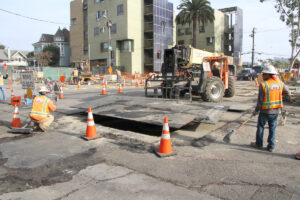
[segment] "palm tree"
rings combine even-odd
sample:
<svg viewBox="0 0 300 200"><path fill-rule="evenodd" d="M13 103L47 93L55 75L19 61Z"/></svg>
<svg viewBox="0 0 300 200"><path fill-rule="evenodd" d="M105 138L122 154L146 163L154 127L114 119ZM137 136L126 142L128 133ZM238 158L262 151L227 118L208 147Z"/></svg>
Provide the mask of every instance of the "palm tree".
<svg viewBox="0 0 300 200"><path fill-rule="evenodd" d="M193 47L196 47L196 41L197 23L198 23L202 22L203 27L205 23L209 22L213 22L215 18L214 16L214 12L210 5L210 2L206 0L181 0L181 4L177 7L180 11L176 18L176 23L179 24L183 25L189 23L189 26L192 22L193 26L193 30L192 34L193 40Z"/></svg>

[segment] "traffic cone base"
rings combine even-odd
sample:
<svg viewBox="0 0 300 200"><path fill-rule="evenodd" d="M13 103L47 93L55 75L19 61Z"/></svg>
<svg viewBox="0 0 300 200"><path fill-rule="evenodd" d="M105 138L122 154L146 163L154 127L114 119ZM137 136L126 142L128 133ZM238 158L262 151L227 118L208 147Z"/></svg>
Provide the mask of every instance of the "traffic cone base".
<svg viewBox="0 0 300 200"><path fill-rule="evenodd" d="M84 139L88 141L91 140L93 140L99 138L99 137L96 132L96 129L94 121L92 112L91 108L88 108L88 117L87 122L86 135L84 136L80 136Z"/></svg>
<svg viewBox="0 0 300 200"><path fill-rule="evenodd" d="M11 127L14 128L20 128L22 127L21 122L19 115L18 107L15 107L14 113L13 116L12 123Z"/></svg>
<svg viewBox="0 0 300 200"><path fill-rule="evenodd" d="M300 152L297 154L296 154L295 158L299 160L300 160Z"/></svg>
<svg viewBox="0 0 300 200"><path fill-rule="evenodd" d="M172 156L176 154L172 149L172 147L170 135L168 121L167 117L165 117L164 122L161 138L159 148L158 146L158 150L153 151L160 157L167 157Z"/></svg>

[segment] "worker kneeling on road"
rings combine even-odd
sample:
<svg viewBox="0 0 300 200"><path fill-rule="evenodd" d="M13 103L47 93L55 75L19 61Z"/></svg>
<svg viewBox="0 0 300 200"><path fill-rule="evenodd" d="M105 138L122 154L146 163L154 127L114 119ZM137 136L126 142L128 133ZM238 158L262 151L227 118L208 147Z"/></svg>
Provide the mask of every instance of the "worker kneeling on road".
<svg viewBox="0 0 300 200"><path fill-rule="evenodd" d="M54 116L50 115L50 111L52 111L52 112L56 110L56 106L53 103L47 96L48 92L49 93L48 89L44 86L41 86L39 90L39 92L40 96L35 97L33 101L33 105L30 114L31 119L35 120L38 124L40 129L45 132L46 131L47 131L50 125L53 121L54 120ZM35 129L37 129L36 124L34 128Z"/></svg>
<svg viewBox="0 0 300 200"><path fill-rule="evenodd" d="M269 128L269 132L267 150L271 152L275 149L277 120L279 112L283 106L282 98L282 94L288 94L289 92L288 88L284 84L281 80L276 79L277 71L273 65L269 65L264 68L262 72L263 74L263 78L264 82L261 83L259 87L259 91L257 105L253 115L259 114L257 126L256 138L256 142L251 142L251 146L262 149L263 145L264 126L268 121Z"/></svg>

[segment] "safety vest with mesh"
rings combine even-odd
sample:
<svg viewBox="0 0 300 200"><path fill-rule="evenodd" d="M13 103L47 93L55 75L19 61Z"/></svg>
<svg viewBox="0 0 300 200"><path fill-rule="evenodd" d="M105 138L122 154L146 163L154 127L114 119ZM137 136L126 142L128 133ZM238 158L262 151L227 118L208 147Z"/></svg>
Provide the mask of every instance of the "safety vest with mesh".
<svg viewBox="0 0 300 200"><path fill-rule="evenodd" d="M264 101L263 101L261 109L272 109L279 108L283 107L282 98L282 94L284 85L282 81L278 80L270 79L269 80L262 82L262 88L264 92Z"/></svg>
<svg viewBox="0 0 300 200"><path fill-rule="evenodd" d="M4 82L3 75L0 75L0 86L4 86Z"/></svg>
<svg viewBox="0 0 300 200"><path fill-rule="evenodd" d="M39 96L34 98L33 105L32 109L30 113L30 117L34 119L39 121L46 118L50 114L50 110L53 111L56 109L56 106L54 105L50 99L45 96Z"/></svg>

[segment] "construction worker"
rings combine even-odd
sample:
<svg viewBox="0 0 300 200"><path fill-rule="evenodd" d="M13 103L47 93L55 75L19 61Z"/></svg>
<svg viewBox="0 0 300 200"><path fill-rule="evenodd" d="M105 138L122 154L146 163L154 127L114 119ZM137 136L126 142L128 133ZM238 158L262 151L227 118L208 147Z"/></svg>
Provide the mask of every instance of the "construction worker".
<svg viewBox="0 0 300 200"><path fill-rule="evenodd" d="M4 77L0 71L0 90L2 94L0 97L0 101L3 100L5 101L6 99L5 91L4 84L4 79L7 79L8 78L8 74L6 72L6 74Z"/></svg>
<svg viewBox="0 0 300 200"><path fill-rule="evenodd" d="M271 152L275 149L277 120L279 113L283 106L282 98L282 94L288 94L289 92L288 88L284 84L282 81L276 78L277 72L274 66L270 65L264 67L262 72L264 81L260 84L258 97L256 109L253 113L253 115L259 114L257 126L256 138L256 142L252 142L250 146L261 149L263 148L263 143L264 127L267 121L268 122L269 128L269 132L267 150Z"/></svg>
<svg viewBox="0 0 300 200"><path fill-rule="evenodd" d="M79 73L77 68L75 68L73 72L73 78L74 84L78 84L78 77Z"/></svg>
<svg viewBox="0 0 300 200"><path fill-rule="evenodd" d="M117 82L120 83L121 81L121 71L117 69L116 68L117 78Z"/></svg>
<svg viewBox="0 0 300 200"><path fill-rule="evenodd" d="M52 112L56 110L56 107L53 103L47 96L48 92L49 93L48 89L44 86L41 86L39 90L39 93L40 95L34 98L33 103L32 109L30 113L30 115L31 119L35 120L35 125L34 129L38 130L36 129L40 128L43 132L47 131L50 125L53 121L54 120L54 116L50 115L50 111L52 111ZM39 127L36 126L38 125Z"/></svg>

